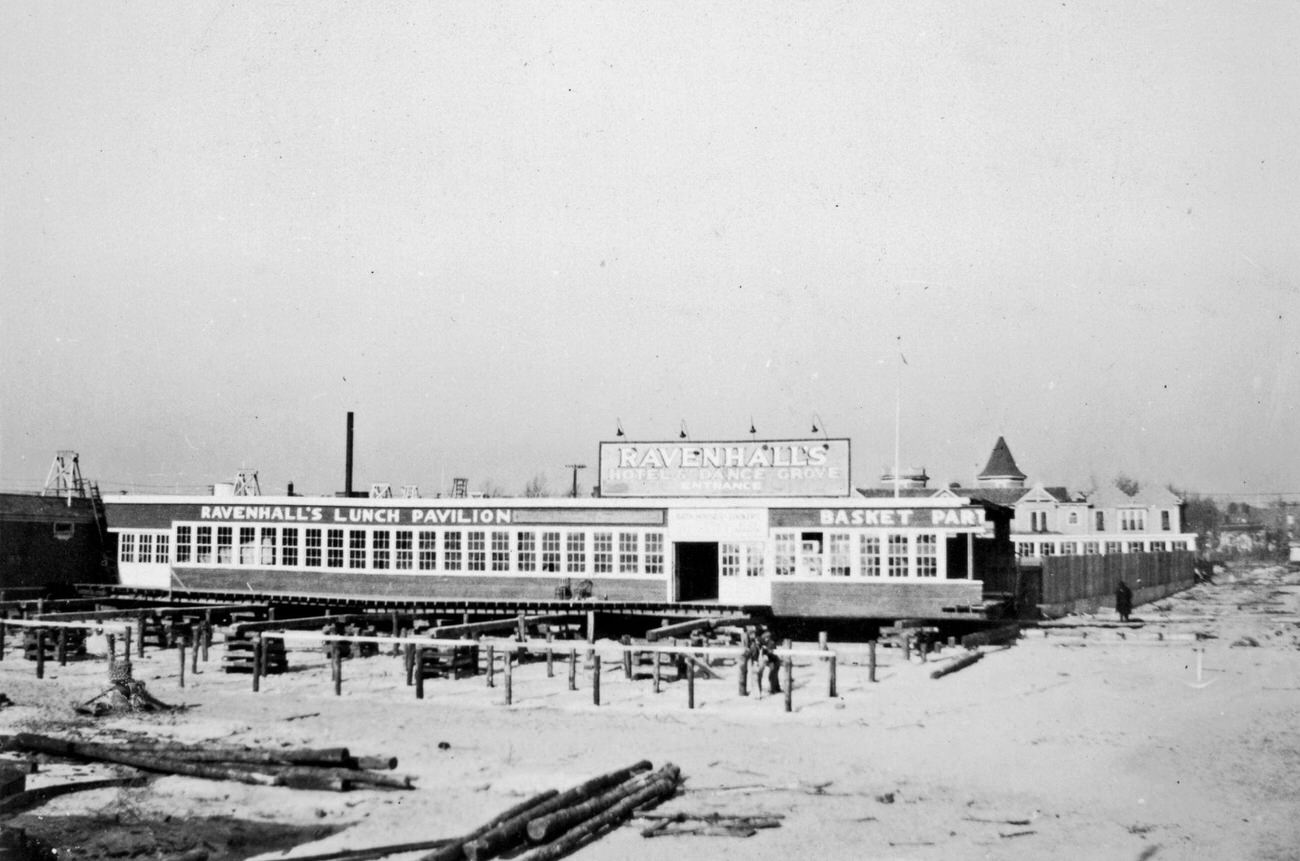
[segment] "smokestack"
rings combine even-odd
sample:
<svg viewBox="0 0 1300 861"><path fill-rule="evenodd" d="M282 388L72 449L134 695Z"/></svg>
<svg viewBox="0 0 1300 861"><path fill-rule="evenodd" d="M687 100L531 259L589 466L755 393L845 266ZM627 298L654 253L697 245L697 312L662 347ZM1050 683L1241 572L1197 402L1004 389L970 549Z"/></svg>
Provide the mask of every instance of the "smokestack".
<svg viewBox="0 0 1300 861"><path fill-rule="evenodd" d="M346 437L345 485L344 493L346 497L352 497L353 481L353 442L354 436L353 432L354 414L350 410L347 414Z"/></svg>

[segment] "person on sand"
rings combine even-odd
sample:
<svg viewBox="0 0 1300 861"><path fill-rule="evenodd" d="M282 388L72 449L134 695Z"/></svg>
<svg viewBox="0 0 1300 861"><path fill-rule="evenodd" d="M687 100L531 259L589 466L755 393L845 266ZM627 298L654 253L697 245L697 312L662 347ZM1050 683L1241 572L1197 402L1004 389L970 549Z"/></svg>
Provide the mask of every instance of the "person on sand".
<svg viewBox="0 0 1300 861"><path fill-rule="evenodd" d="M1119 581L1115 591L1115 608L1119 617L1122 622L1128 622L1132 609L1132 592L1125 582Z"/></svg>

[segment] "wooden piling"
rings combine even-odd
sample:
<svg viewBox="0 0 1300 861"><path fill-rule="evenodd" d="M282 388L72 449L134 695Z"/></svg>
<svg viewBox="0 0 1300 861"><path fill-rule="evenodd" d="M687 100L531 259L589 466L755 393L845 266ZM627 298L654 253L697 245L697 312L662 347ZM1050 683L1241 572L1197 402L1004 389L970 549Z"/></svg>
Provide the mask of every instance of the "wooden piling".
<svg viewBox="0 0 1300 861"><path fill-rule="evenodd" d="M116 657L115 652L116 636L110 633L106 635L106 654L110 665L113 663Z"/></svg>
<svg viewBox="0 0 1300 861"><path fill-rule="evenodd" d="M568 669L568 683L570 691L577 691L576 679L577 661L577 649L571 649L569 654Z"/></svg>
<svg viewBox="0 0 1300 861"><path fill-rule="evenodd" d="M141 612L137 616L136 643L136 650L137 656L143 658L145 653L145 613Z"/></svg>
<svg viewBox="0 0 1300 861"><path fill-rule="evenodd" d="M693 661L688 661L687 666L687 677L688 709L694 709L695 705L695 665Z"/></svg>
<svg viewBox="0 0 1300 861"><path fill-rule="evenodd" d="M548 630L546 636L547 645L546 650L546 670L548 678L553 678L554 674L553 662L554 658L553 645L554 635L553 631Z"/></svg>
<svg viewBox="0 0 1300 861"><path fill-rule="evenodd" d="M179 667L179 679L178 684L180 688L185 688L186 654L186 647L183 640L178 643Z"/></svg>
<svg viewBox="0 0 1300 861"><path fill-rule="evenodd" d="M632 676L632 655L630 649L624 649L622 655L622 663L624 676L626 680L631 680ZM629 636L625 635L620 638L620 643L625 646L629 646L631 641Z"/></svg>
<svg viewBox="0 0 1300 861"><path fill-rule="evenodd" d="M132 654L133 629L129 624L125 629L124 636L124 659L129 660Z"/></svg>
<svg viewBox="0 0 1300 861"><path fill-rule="evenodd" d="M260 681L262 669L262 662L260 659L260 654L262 650L262 639L259 634L254 640L252 674L252 689L255 693L260 691Z"/></svg>
<svg viewBox="0 0 1300 861"><path fill-rule="evenodd" d="M209 650L211 646L212 636L212 626L210 618L210 610L202 625L202 659L206 664L209 660Z"/></svg>
<svg viewBox="0 0 1300 861"><path fill-rule="evenodd" d="M600 686L601 664L601 659L599 655L593 655L593 672L592 679L593 705L600 706Z"/></svg>
<svg viewBox="0 0 1300 861"><path fill-rule="evenodd" d="M831 655L828 659L828 696L832 698L837 697L837 655Z"/></svg>
<svg viewBox="0 0 1300 861"><path fill-rule="evenodd" d="M494 647L490 644L485 647L486 679L486 686L490 688L495 687L495 681L494 677L495 669L495 660Z"/></svg>
<svg viewBox="0 0 1300 861"><path fill-rule="evenodd" d="M660 693L661 687L661 653L655 652L651 654L653 661L653 690L656 694Z"/></svg>
<svg viewBox="0 0 1300 861"><path fill-rule="evenodd" d="M423 648L415 649L409 643L406 647L407 653L407 670L408 686L411 682L412 674L411 663L415 664L414 678L415 694L417 700L422 700L424 696L424 660L425 652Z"/></svg>
<svg viewBox="0 0 1300 861"><path fill-rule="evenodd" d="M877 681L876 677L877 657L876 652L877 648L877 644L876 640L870 640L868 646L868 674L869 682L874 683Z"/></svg>
<svg viewBox="0 0 1300 861"><path fill-rule="evenodd" d="M743 652L737 663L739 669L738 676L738 694L741 696L748 696L748 680L749 664L747 652Z"/></svg>
<svg viewBox="0 0 1300 861"><path fill-rule="evenodd" d="M508 706L512 705L512 680L513 652L508 650L503 655L504 668L505 705Z"/></svg>
<svg viewBox="0 0 1300 861"><path fill-rule="evenodd" d="M45 645L45 630L39 627L36 631L36 678L40 679L44 679Z"/></svg>
<svg viewBox="0 0 1300 861"><path fill-rule="evenodd" d="M198 670L199 645L201 637L201 626L198 622L192 625L190 642L191 650L191 674L197 674Z"/></svg>
<svg viewBox="0 0 1300 861"><path fill-rule="evenodd" d="M5 638L7 626L3 623L2 618L4 617L0 617L0 661L2 661L4 656L5 642Z"/></svg>
<svg viewBox="0 0 1300 861"><path fill-rule="evenodd" d="M342 678L342 652L341 645L338 641L334 641L332 645L332 663L334 670L334 692L336 696L341 696Z"/></svg>
<svg viewBox="0 0 1300 861"><path fill-rule="evenodd" d="M57 659L60 666L66 666L67 660L67 628L59 628L56 650Z"/></svg>
<svg viewBox="0 0 1300 861"><path fill-rule="evenodd" d="M786 712L792 712L793 672L793 657L787 655L783 660L783 679L782 679L784 698L784 708ZM784 648L789 649L792 647L792 641L787 639L784 643Z"/></svg>

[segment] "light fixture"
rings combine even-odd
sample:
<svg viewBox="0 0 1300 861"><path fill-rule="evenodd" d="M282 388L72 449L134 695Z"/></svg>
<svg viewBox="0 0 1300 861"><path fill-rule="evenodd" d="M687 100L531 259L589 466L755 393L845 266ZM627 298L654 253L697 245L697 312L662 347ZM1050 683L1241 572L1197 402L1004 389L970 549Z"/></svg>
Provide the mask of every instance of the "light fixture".
<svg viewBox="0 0 1300 861"><path fill-rule="evenodd" d="M689 436L686 424L684 420L682 420L680 425L679 438L682 439L687 439Z"/></svg>
<svg viewBox="0 0 1300 861"><path fill-rule="evenodd" d="M616 418L616 427L617 425L616 436L621 437L625 436L624 430L621 424L621 420Z"/></svg>

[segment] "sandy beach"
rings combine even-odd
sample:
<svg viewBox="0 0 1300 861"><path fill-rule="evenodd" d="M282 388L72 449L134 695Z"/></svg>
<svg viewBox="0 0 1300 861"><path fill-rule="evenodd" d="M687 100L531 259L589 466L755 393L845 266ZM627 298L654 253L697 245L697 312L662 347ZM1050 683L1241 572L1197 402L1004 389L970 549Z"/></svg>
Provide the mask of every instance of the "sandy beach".
<svg viewBox="0 0 1300 861"><path fill-rule="evenodd" d="M979 663L935 680L930 674L962 651L948 649L926 662L881 648L876 683L868 681L865 644L831 644L838 656L836 697L829 696L825 663L797 660L792 713L778 696L738 695L734 666L719 666L720 678L696 683L696 708L688 709L685 682L666 682L656 695L649 680L625 680L611 650L603 665L601 706L594 705L585 666L572 692L562 663L549 678L543 661L515 667L509 707L500 681L489 689L483 677L429 681L422 701L407 687L401 658L387 654L345 662L342 696L335 696L324 654L317 650L292 650L289 673L267 677L255 694L248 676L222 673L217 653L180 687L176 653L150 650L134 669L157 698L187 707L178 712L78 716L71 707L100 693L106 681L102 659L48 666L42 681L11 644L0 669L0 690L14 703L0 711L0 733L33 732L107 740L129 731L182 740L274 746L346 746L356 754L396 756L398 773L413 777L414 790L331 793L176 777L157 777L147 786L75 793L13 817L11 824L64 847L59 857L91 857L93 839L114 828L134 827L142 857L175 857L149 844L150 823L185 821L194 834L208 833L207 858L295 858L344 849L455 836L541 789L562 788L642 759L679 765L686 783L660 810L782 815L781 825L746 838L705 836L642 837L643 822L627 823L577 852L584 859L746 858L1031 859L1295 858L1300 832L1295 812L1300 783L1300 573L1261 564L1223 568L1216 581L1135 610L1141 628L1108 627L1114 616L1072 618L1081 625L1029 629L1012 648L990 648ZM289 849L225 845L201 824L208 816L301 827ZM130 769L43 758L27 787L129 773ZM69 816L99 821L91 835L72 826Z"/></svg>

